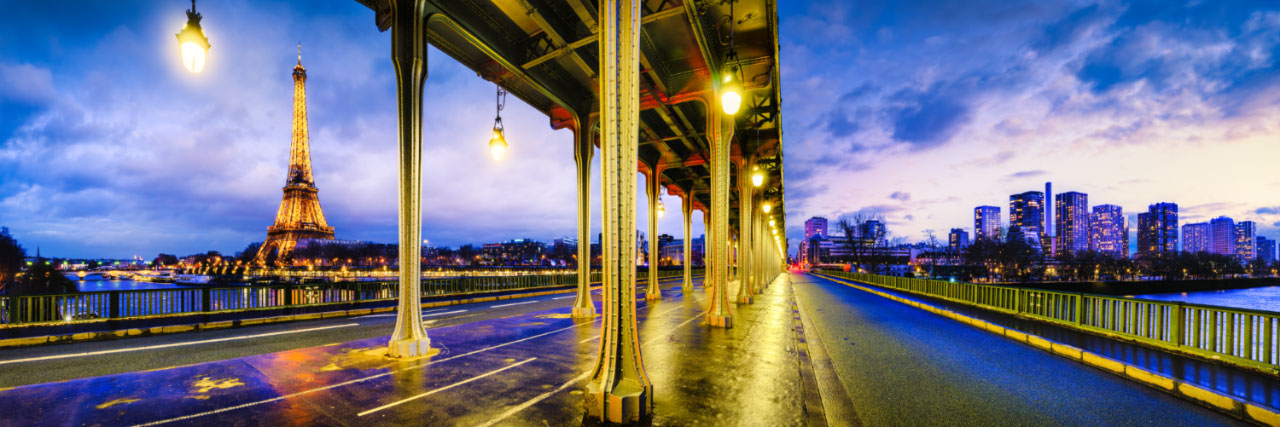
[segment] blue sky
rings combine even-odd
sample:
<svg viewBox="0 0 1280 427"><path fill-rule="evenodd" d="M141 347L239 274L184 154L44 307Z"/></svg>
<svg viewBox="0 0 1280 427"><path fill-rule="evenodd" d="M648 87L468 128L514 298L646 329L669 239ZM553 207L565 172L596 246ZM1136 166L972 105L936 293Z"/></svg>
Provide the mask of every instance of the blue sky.
<svg viewBox="0 0 1280 427"><path fill-rule="evenodd" d="M1091 204L1119 204L1131 218L1151 202L1174 201L1182 207L1184 223L1222 215L1259 222L1262 234L1275 236L1280 225L1280 176L1272 165L1280 159L1280 8L1276 2L1109 2L1039 1L893 2L785 1L780 11L785 163L789 235L796 238L806 217L864 211L885 214L893 234L917 241L925 229L971 228L971 207L984 204L1007 207L1008 194L1041 189L1051 179L1057 191L1089 192ZM174 35L185 21L183 1L77 2L1 1L0 27L0 220L28 247L56 255L120 257L215 250L233 252L264 238L279 203L288 150L295 43L303 43L315 176L326 215L341 239L393 242L396 234L394 80L389 58L389 34L376 31L371 12L353 1L286 2L221 0L198 3L212 47L206 71L194 76L180 68ZM434 244L455 245L529 237L545 240L575 234L570 132L551 130L547 119L513 98L503 116L512 146L504 162L490 161L485 143L493 119L493 85L433 49L427 86L424 233ZM679 235L678 199L668 197L661 230ZM701 234L701 215L694 214L694 235Z"/></svg>

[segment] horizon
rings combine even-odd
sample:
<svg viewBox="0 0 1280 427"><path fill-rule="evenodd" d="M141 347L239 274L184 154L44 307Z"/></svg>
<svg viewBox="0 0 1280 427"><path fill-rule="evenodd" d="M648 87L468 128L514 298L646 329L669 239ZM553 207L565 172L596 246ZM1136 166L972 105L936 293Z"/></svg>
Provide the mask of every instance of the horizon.
<svg viewBox="0 0 1280 427"><path fill-rule="evenodd" d="M1041 2L1030 6L991 2L963 7L945 1L914 4L828 2L780 4L781 80L785 102L787 236L795 253L806 218L859 212L883 214L892 233L918 242L924 230L972 229L972 207L993 204L1007 217L1007 197L1053 182L1057 193L1075 190L1088 194L1090 203L1122 206L1133 237L1136 214L1152 203L1167 201L1179 204L1179 225L1224 216L1257 222L1259 236L1280 237L1280 178L1268 173L1280 149L1280 5L1268 2L1167 4L1160 2ZM395 105L389 34L370 28L372 12L355 1L307 4L235 1L200 4L212 47L203 73L187 74L173 52L173 32L182 26L184 5L157 2L85 3L67 10L43 3L14 3L0 26L0 222L26 247L75 258L153 256L158 253L236 252L264 238L279 202L288 156L292 87L289 75L301 41L316 187L337 239L396 242L394 172ZM423 236L435 245L454 247L526 237L541 241L576 235L571 132L550 130L548 119L513 97L502 114L511 146L503 162L490 161L485 143L493 121L493 84L431 47L424 110L424 182L449 182L423 188ZM678 197L667 195L658 233L682 238ZM592 178L592 235L599 233L598 155ZM695 213L692 234L702 235L701 213Z"/></svg>

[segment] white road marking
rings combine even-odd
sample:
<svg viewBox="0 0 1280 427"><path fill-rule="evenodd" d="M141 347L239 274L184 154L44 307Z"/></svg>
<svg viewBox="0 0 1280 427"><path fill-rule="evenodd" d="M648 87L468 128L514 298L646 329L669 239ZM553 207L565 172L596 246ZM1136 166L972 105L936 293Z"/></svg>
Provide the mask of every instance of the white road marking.
<svg viewBox="0 0 1280 427"><path fill-rule="evenodd" d="M529 304L539 302L536 300L532 300L534 301L527 301L515 303L506 304L490 306L489 308L498 308L518 305Z"/></svg>
<svg viewBox="0 0 1280 427"><path fill-rule="evenodd" d="M443 391L493 375L503 371L511 369L537 359L534 357L483 374L458 382L439 388L413 396L372 409L357 413L357 417L366 415L386 409Z"/></svg>
<svg viewBox="0 0 1280 427"><path fill-rule="evenodd" d="M358 322L345 324L266 333L186 342L153 345L137 347L115 349L76 353L43 356L19 359L13 359L0 361L0 365L18 363L60 359L139 351L212 343L240 340L307 332L354 326L359 326Z"/></svg>
<svg viewBox="0 0 1280 427"><path fill-rule="evenodd" d="M599 335L594 335L596 336L593 336L584 340L580 341L580 344L588 342L599 338Z"/></svg>
<svg viewBox="0 0 1280 427"><path fill-rule="evenodd" d="M504 412L484 423L476 425L478 427L490 427L503 421L513 415L538 403L567 388L572 385L587 379L592 371L587 371L579 376L571 379L555 389L544 393L533 398ZM700 313L662 334L654 337L642 343L642 345L648 344L657 339L670 334L682 327L704 315L706 313Z"/></svg>
<svg viewBox="0 0 1280 427"><path fill-rule="evenodd" d="M284 400L313 393L364 382L374 379L413 369L417 369L495 349L557 333L584 325L591 325L590 321L563 328L489 347L433 361L425 365L393 370L386 372L326 386L314 388L278 397L188 415L150 422L137 426L150 426L188 420L204 416L226 412Z"/></svg>
<svg viewBox="0 0 1280 427"><path fill-rule="evenodd" d="M431 317L460 313L469 311L464 309L462 310L457 310L445 312L429 314L430 315L423 315L423 317Z"/></svg>
<svg viewBox="0 0 1280 427"><path fill-rule="evenodd" d="M566 296L551 298L554 300L564 299L569 298L573 298L577 296L575 295L569 295L571 296Z"/></svg>

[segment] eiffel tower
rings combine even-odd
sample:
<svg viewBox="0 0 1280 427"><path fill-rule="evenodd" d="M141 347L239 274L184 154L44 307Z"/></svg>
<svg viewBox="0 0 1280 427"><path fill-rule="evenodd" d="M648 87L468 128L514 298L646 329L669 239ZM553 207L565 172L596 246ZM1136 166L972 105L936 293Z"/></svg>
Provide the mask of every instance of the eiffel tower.
<svg viewBox="0 0 1280 427"><path fill-rule="evenodd" d="M281 203L273 225L268 228L268 236L256 256L256 263L263 264L269 259L282 259L291 254L299 239L318 239L333 240L334 228L327 225L318 198L311 167L305 93L306 70L301 64L301 49L299 44L298 64L293 68L294 92L294 109L289 167Z"/></svg>

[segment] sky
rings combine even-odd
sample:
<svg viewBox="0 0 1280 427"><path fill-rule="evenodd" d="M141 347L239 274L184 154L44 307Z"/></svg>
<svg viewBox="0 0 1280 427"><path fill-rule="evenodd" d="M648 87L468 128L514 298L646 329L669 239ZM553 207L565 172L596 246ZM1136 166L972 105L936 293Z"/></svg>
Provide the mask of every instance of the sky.
<svg viewBox="0 0 1280 427"><path fill-rule="evenodd" d="M805 218L867 212L885 215L891 233L911 241L958 226L972 230L972 207L993 204L1007 212L1009 194L1044 188L1088 193L1090 204L1120 204L1131 221L1152 202L1177 202L1185 224L1222 215L1258 222L1261 235L1280 236L1280 176L1271 165L1280 162L1280 4L1273 2L877 1L793 1L779 2L787 234L797 243ZM179 63L175 34L185 22L185 1L63 2L0 1L0 128L0 222L31 252L70 257L152 257L158 253L235 252L263 238L280 202L288 156L296 44L302 43L314 174L324 212L340 240L396 241L396 120L389 34L376 31L371 10L347 0L305 2L222 0L198 3L212 47L203 73L188 74ZM570 130L551 130L548 119L513 97L502 114L510 146L505 160L493 162L486 147L494 112L494 85L432 48L424 108L424 235L434 246L492 242L528 237L544 241L577 234ZM678 198L668 197L659 232L681 236ZM593 197L593 237L599 228L599 197ZM694 236L702 235L702 215L694 213ZM599 195L596 164L591 195Z"/></svg>

